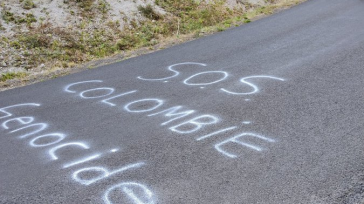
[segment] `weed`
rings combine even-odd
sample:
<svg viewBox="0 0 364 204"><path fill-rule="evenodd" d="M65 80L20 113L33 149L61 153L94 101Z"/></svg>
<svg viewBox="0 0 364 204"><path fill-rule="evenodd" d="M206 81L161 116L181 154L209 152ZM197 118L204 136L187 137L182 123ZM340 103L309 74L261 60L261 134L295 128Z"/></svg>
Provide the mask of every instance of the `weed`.
<svg viewBox="0 0 364 204"><path fill-rule="evenodd" d="M36 34L29 34L27 35L23 35L18 38L20 43L24 45L27 49L42 48L49 48L51 44L51 39L50 37L46 35Z"/></svg>
<svg viewBox="0 0 364 204"><path fill-rule="evenodd" d="M108 10L109 6L106 0L100 0L98 5L94 5L95 0L63 0L63 1L65 4L76 5L80 12L80 14L84 17L93 18L94 14L95 14L94 9L96 8L100 10L101 12L106 13ZM71 14L73 15L76 13L73 11L71 11Z"/></svg>
<svg viewBox="0 0 364 204"><path fill-rule="evenodd" d="M106 14L108 10L109 11L110 10L110 6L108 2L105 0L99 0L98 5L98 7L97 7L99 11L103 14Z"/></svg>
<svg viewBox="0 0 364 204"><path fill-rule="evenodd" d="M83 16L92 18L93 14L92 9L93 11L93 5L95 0L76 0L76 2L78 6L81 10Z"/></svg>
<svg viewBox="0 0 364 204"><path fill-rule="evenodd" d="M252 21L246 16L244 16L244 21L242 22L246 23L250 23Z"/></svg>
<svg viewBox="0 0 364 204"><path fill-rule="evenodd" d="M116 42L116 48L120 50L125 50L133 48L139 42L138 38L134 36L129 34L124 34L126 35L123 35L121 39Z"/></svg>
<svg viewBox="0 0 364 204"><path fill-rule="evenodd" d="M226 29L222 27L217 27L217 31L220 32L224 31Z"/></svg>
<svg viewBox="0 0 364 204"><path fill-rule="evenodd" d="M10 46L16 48L16 49L20 49L21 47L21 46L20 42L15 40L16 41L12 41L10 44Z"/></svg>
<svg viewBox="0 0 364 204"><path fill-rule="evenodd" d="M3 9L1 15L2 13L2 19L7 23L14 21L15 21L15 18L14 13L10 12L9 10Z"/></svg>
<svg viewBox="0 0 364 204"><path fill-rule="evenodd" d="M238 9L229 9L224 5L224 1L218 0L214 0L209 3L205 1L185 0L187 1L169 0L156 0L156 4L160 6L168 11L178 18L180 23L179 28L181 34L186 34L203 28L204 27L216 25L233 17L242 14L242 11ZM170 28L173 30L176 26L170 23Z"/></svg>
<svg viewBox="0 0 364 204"><path fill-rule="evenodd" d="M26 16L17 16L13 13L9 11L11 10L4 9L2 12L2 16L3 20L7 23L12 22L16 24L20 24L25 23L29 26L34 22L38 22L37 21L35 17L32 13L22 14Z"/></svg>
<svg viewBox="0 0 364 204"><path fill-rule="evenodd" d="M27 74L23 72L6 72L8 73L3 73L1 76L0 81L4 82L5 81L12 79L19 78L23 78L27 76Z"/></svg>
<svg viewBox="0 0 364 204"><path fill-rule="evenodd" d="M25 17L16 19L15 22L17 24L25 23L29 26L32 24L30 23L37 22L36 18L35 17L32 13L27 13L29 14L25 14Z"/></svg>
<svg viewBox="0 0 364 204"><path fill-rule="evenodd" d="M152 5L149 4L144 7L145 6L139 5L137 8L138 10L143 16L152 20L158 20L162 18L162 16L155 11L154 10L152 6Z"/></svg>
<svg viewBox="0 0 364 204"><path fill-rule="evenodd" d="M21 4L22 2L22 8L28 10L36 7L36 4L31 0L22 0Z"/></svg>

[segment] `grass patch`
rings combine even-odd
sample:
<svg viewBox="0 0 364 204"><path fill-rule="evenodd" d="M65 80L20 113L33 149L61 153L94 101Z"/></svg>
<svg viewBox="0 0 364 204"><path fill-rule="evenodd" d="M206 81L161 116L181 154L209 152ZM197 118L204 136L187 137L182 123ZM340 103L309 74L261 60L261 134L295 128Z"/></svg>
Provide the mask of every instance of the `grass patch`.
<svg viewBox="0 0 364 204"><path fill-rule="evenodd" d="M152 6L152 5L149 4L145 6L139 5L137 8L138 10L143 16L152 20L159 20L163 17L155 11L154 10Z"/></svg>
<svg viewBox="0 0 364 204"><path fill-rule="evenodd" d="M87 18L91 19L96 15L100 13L103 15L108 14L106 13L110 10L110 6L109 3L105 0L68 0L66 1L64 0L64 3L71 5L69 6L74 6L78 9L81 16ZM73 11L71 11L71 14L73 15L76 13Z"/></svg>
<svg viewBox="0 0 364 204"><path fill-rule="evenodd" d="M90 16L87 14L92 14L93 6L95 0L77 0L75 1L80 9L81 9L84 16Z"/></svg>
<svg viewBox="0 0 364 204"><path fill-rule="evenodd" d="M9 10L3 9L1 15L3 20L7 23L14 21L15 21L15 17L14 13L10 12Z"/></svg>
<svg viewBox="0 0 364 204"><path fill-rule="evenodd" d="M6 23L10 23L11 22L19 25L20 24L27 24L27 26L30 26L32 22L33 23L38 21L32 13L23 13L23 15L22 16L18 16L13 13L9 10L5 9L3 9L1 14L2 18Z"/></svg>
<svg viewBox="0 0 364 204"><path fill-rule="evenodd" d="M172 13L175 18L171 23L170 21L168 30L174 32L178 29L180 34L186 34L201 29L205 27L216 25L234 17L239 16L243 14L242 10L237 8L235 9L231 9L225 6L224 1L219 0L215 0L208 3L206 1L202 1L188 0L184 1L172 0L156 0L156 4L160 6L170 13Z"/></svg>
<svg viewBox="0 0 364 204"><path fill-rule="evenodd" d="M29 10L33 8L36 8L36 4L32 1L34 0L20 0L21 4L23 9Z"/></svg>
<svg viewBox="0 0 364 204"><path fill-rule="evenodd" d="M27 74L23 72L6 72L8 73L3 73L0 78L0 81L4 82L5 81L12 79L19 78L23 78L27 76Z"/></svg>

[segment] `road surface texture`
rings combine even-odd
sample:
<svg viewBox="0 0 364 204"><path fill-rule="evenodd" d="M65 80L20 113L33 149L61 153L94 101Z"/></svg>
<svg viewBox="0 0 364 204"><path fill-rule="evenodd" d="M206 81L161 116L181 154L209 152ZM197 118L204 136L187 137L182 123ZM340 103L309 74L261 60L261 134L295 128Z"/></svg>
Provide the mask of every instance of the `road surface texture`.
<svg viewBox="0 0 364 204"><path fill-rule="evenodd" d="M0 156L0 203L82 203L241 204L281 204L304 203L324 204L341 203L363 203L364 175L364 0L312 0L293 8L246 25L157 52L84 72L0 93Z"/></svg>

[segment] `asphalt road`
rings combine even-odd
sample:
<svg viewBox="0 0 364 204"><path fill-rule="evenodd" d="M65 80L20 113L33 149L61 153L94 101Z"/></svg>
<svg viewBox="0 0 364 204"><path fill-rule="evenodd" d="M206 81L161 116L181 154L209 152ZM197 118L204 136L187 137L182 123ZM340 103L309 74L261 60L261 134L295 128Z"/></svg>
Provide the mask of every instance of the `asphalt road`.
<svg viewBox="0 0 364 204"><path fill-rule="evenodd" d="M91 203L232 204L355 203L362 204L364 200L364 6L364 0L311 0L296 7L246 25L157 52L95 69L0 93L0 203Z"/></svg>

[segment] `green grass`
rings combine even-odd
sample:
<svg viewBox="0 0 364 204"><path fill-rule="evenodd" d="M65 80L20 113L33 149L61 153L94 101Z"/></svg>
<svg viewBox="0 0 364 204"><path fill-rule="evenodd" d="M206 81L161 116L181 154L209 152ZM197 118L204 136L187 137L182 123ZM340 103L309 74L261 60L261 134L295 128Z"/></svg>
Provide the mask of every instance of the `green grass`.
<svg viewBox="0 0 364 204"><path fill-rule="evenodd" d="M216 25L223 22L236 16L242 15L242 10L236 9L230 9L224 6L224 1L216 0L206 3L205 1L185 0L187 1L169 0L156 0L156 4L160 6L170 13L172 13L175 18L170 21L167 30L174 32L179 25L179 34L187 34L205 27L212 26Z"/></svg>
<svg viewBox="0 0 364 204"><path fill-rule="evenodd" d="M23 9L29 10L36 7L36 4L31 0L20 0L21 4Z"/></svg>
<svg viewBox="0 0 364 204"><path fill-rule="evenodd" d="M7 23L15 21L15 18L14 13L11 12L5 9L3 9L1 15L3 20Z"/></svg>
<svg viewBox="0 0 364 204"><path fill-rule="evenodd" d="M109 10L110 10L110 6L108 2L105 0L69 0L63 2L70 5L70 6L74 6L78 9L81 16L92 19L93 17L99 13L106 15ZM76 13L73 11L71 11L72 15L73 15Z"/></svg>
<svg viewBox="0 0 364 204"><path fill-rule="evenodd" d="M32 22L37 22L37 20L33 14L31 13L23 13L22 16L18 16L8 10L4 9L3 9L1 14L2 18L6 23L10 23L11 22L19 25L24 23L28 25L26 26L30 26Z"/></svg>
<svg viewBox="0 0 364 204"><path fill-rule="evenodd" d="M159 20L163 17L160 14L156 12L152 6L152 5L149 4L145 6L139 5L137 8L138 10L143 16L152 20Z"/></svg>
<svg viewBox="0 0 364 204"><path fill-rule="evenodd" d="M3 82L11 79L20 78L25 78L23 77L27 76L27 74L23 72L6 72L8 73L3 73L0 78L0 82L1 81Z"/></svg>

